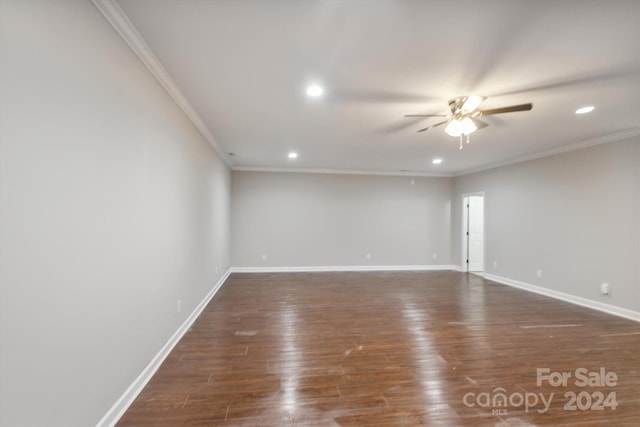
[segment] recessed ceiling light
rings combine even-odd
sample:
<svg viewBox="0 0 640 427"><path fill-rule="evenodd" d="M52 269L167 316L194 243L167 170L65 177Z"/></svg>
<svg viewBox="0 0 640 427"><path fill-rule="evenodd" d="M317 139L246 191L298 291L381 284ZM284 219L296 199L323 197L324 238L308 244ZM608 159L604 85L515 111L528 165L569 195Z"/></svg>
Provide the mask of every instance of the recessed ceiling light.
<svg viewBox="0 0 640 427"><path fill-rule="evenodd" d="M295 152L292 152L288 153L288 158L293 159L297 158L298 156L299 155Z"/></svg>
<svg viewBox="0 0 640 427"><path fill-rule="evenodd" d="M586 106L584 107L578 108L575 112L575 114L584 114L589 113L593 111L595 107L593 106Z"/></svg>
<svg viewBox="0 0 640 427"><path fill-rule="evenodd" d="M317 85L312 85L307 88L306 93L308 96L315 97L321 96L323 93L323 88Z"/></svg>
<svg viewBox="0 0 640 427"><path fill-rule="evenodd" d="M443 158L435 158L432 160L432 164L437 165L437 164L441 164L443 160L441 159Z"/></svg>

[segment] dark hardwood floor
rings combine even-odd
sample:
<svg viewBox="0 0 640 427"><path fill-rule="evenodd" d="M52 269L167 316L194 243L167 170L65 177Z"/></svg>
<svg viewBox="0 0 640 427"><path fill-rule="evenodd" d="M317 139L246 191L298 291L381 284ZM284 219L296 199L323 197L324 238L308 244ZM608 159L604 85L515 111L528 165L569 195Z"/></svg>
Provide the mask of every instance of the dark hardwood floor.
<svg viewBox="0 0 640 427"><path fill-rule="evenodd" d="M178 345L117 425L122 426L243 425L252 426L383 426L404 425L463 426L640 426L640 324L635 322L483 280L477 276L453 272L332 273L233 274ZM564 372L566 385L560 383Z"/></svg>

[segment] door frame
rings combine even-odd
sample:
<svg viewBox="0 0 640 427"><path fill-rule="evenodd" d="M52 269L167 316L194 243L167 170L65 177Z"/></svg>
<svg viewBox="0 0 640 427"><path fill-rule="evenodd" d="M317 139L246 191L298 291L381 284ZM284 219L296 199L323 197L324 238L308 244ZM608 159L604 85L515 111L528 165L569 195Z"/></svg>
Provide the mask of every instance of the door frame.
<svg viewBox="0 0 640 427"><path fill-rule="evenodd" d="M483 216L482 220L483 232L483 275L486 268L486 198L485 191L477 191L479 192L463 193L461 196L462 215L461 224L461 238L462 242L461 249L461 272L469 272L469 265L467 262L467 255L468 238L466 234L467 232L468 218L468 210L466 206L465 199L474 196L479 196L483 197Z"/></svg>

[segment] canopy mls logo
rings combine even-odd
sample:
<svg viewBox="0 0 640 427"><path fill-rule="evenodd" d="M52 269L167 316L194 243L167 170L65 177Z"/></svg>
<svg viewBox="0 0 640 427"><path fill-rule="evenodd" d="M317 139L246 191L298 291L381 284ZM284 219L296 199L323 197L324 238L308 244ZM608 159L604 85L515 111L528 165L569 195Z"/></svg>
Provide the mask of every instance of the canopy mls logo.
<svg viewBox="0 0 640 427"><path fill-rule="evenodd" d="M517 392L507 394L506 388L498 387L491 392L483 392L478 394L471 392L466 393L463 398L463 403L468 407L492 408L492 415L504 415L508 414L508 407L515 408L524 407L526 413L531 409L535 409L540 413L547 413L553 400L554 393L551 393L546 399L544 393L537 393L527 392L523 393ZM542 407L537 409L540 402Z"/></svg>
<svg viewBox="0 0 640 427"><path fill-rule="evenodd" d="M583 389L577 392L572 390L565 391L560 400L564 402L563 410L570 411L583 411L590 410L603 411L607 409L615 411L618 405L616 391L601 389L615 387L618 381L618 377L616 373L602 367L597 371L590 371L585 368L578 368L573 371L553 371L549 368L536 368L536 383L538 387L547 386L565 388L571 386ZM524 408L525 412L535 410L539 413L546 413L550 409L556 393L514 392L509 394L505 388L497 387L493 391L480 393L468 392L463 397L463 404L468 407L478 407L491 409L492 415L507 415L509 408ZM587 388L594 388L598 387L597 391L583 390Z"/></svg>

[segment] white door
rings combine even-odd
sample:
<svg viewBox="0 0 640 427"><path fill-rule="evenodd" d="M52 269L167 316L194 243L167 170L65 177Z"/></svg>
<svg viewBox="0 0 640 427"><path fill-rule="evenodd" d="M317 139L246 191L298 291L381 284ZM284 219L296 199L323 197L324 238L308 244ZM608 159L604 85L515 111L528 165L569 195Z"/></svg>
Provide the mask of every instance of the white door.
<svg viewBox="0 0 640 427"><path fill-rule="evenodd" d="M468 221L467 235L468 261L468 271L473 272L482 272L484 269L484 196L470 196L467 200L467 205L468 213L467 217Z"/></svg>

